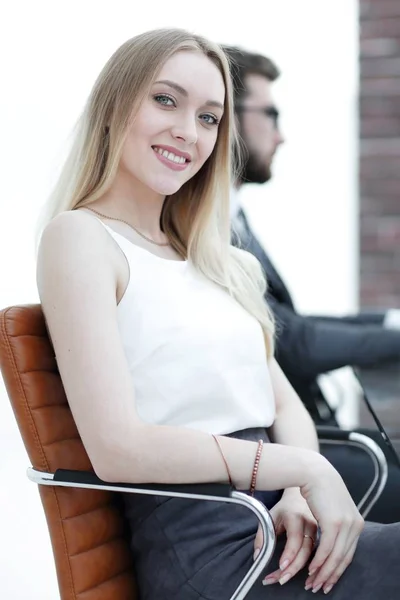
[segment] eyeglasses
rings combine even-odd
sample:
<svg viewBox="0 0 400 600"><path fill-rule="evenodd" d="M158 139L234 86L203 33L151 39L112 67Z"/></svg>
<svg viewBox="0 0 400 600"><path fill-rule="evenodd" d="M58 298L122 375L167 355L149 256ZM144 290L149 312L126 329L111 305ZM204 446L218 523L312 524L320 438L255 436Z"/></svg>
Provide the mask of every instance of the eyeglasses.
<svg viewBox="0 0 400 600"><path fill-rule="evenodd" d="M240 113L243 112L254 112L258 113L263 114L272 120L275 129L279 129L279 112L274 106L258 107L249 107L241 105L235 107L236 112Z"/></svg>

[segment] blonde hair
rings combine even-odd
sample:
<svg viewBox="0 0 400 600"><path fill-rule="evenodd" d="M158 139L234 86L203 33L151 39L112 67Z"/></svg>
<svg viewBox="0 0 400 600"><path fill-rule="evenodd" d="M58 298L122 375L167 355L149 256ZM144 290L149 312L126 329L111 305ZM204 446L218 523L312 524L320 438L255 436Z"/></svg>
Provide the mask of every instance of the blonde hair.
<svg viewBox="0 0 400 600"><path fill-rule="evenodd" d="M230 246L230 234L229 200L232 165L232 150L238 144L233 109L232 88L228 59L220 47L202 37L180 29L160 29L147 32L128 40L111 56L96 81L77 126L75 139L57 184L43 212L42 226L61 212L85 206L100 198L110 187L116 175L129 124L149 91L159 71L167 60L178 51L201 52L217 66L223 78L226 90L224 112L220 123L218 136L212 154L197 174L172 195L166 198L161 215L161 225L172 246L182 257L190 259L200 272L223 288L260 322L265 334L268 356L273 354L273 319L263 298L266 283L258 261L248 253Z"/></svg>

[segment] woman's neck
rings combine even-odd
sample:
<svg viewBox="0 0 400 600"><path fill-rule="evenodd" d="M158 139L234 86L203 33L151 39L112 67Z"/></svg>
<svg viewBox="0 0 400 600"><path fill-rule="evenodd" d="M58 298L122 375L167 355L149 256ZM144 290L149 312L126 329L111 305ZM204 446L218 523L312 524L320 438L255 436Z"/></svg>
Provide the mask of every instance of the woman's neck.
<svg viewBox="0 0 400 600"><path fill-rule="evenodd" d="M165 237L160 228L160 218L165 196L159 194L142 185L124 185L123 182L115 182L108 192L93 203L93 208L111 217L123 220L133 225L143 233L156 241L163 241Z"/></svg>

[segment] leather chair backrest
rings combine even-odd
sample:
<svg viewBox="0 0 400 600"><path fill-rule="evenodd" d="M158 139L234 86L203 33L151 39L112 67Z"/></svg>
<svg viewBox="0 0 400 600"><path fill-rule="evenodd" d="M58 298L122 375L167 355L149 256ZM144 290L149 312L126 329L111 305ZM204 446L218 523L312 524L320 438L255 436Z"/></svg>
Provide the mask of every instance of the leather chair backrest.
<svg viewBox="0 0 400 600"><path fill-rule="evenodd" d="M33 467L42 471L53 472L58 468L82 470L93 470L81 440L68 405L40 305L10 307L0 312L0 365L5 384L24 443ZM120 505L120 495L111 492L62 487L39 486L41 499L46 516L55 560L61 600L137 600L138 596L134 578L132 556L126 536L128 529Z"/></svg>

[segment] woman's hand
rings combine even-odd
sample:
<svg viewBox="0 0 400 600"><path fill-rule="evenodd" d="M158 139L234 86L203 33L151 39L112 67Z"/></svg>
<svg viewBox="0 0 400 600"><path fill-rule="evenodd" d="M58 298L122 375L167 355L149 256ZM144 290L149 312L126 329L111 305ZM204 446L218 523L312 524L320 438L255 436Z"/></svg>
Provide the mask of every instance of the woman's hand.
<svg viewBox="0 0 400 600"><path fill-rule="evenodd" d="M306 589L311 589L315 592L322 588L326 594L331 590L352 561L360 535L364 526L364 522L339 474L327 460L316 452L312 456L306 455L307 469L307 483L300 488L300 493L310 509L305 508L294 489L285 491L283 498L271 511L275 522L285 529L289 539L280 561L280 570L267 576L265 583L277 581L283 584L291 578L286 575L293 576L298 570L297 565L305 565L312 552L311 540L303 535L310 535L306 527L315 532L315 526L318 522L320 533L318 548L309 566L309 576L305 583ZM256 550L260 545L261 531L258 531L255 544ZM289 516L295 510L295 515L302 514L294 519ZM300 544L301 522L303 526L302 539ZM293 556L291 564L284 563ZM315 541L316 535L310 534Z"/></svg>
<svg viewBox="0 0 400 600"><path fill-rule="evenodd" d="M267 576L263 582L264 586L279 582L283 585L306 565L313 551L317 534L318 525L306 502L300 492L299 488L288 488L284 493L281 500L269 511L275 524L276 535L286 533L287 541L279 562L280 568ZM262 544L262 531L259 527L255 540L255 553Z"/></svg>
<svg viewBox="0 0 400 600"><path fill-rule="evenodd" d="M322 588L327 594L337 582L351 562L355 552L359 538L364 526L364 522L347 489L340 475L326 459L322 458L310 471L308 482L300 489L302 494L319 525L321 534L318 548L309 566L309 576L306 581L306 589L317 591Z"/></svg>

